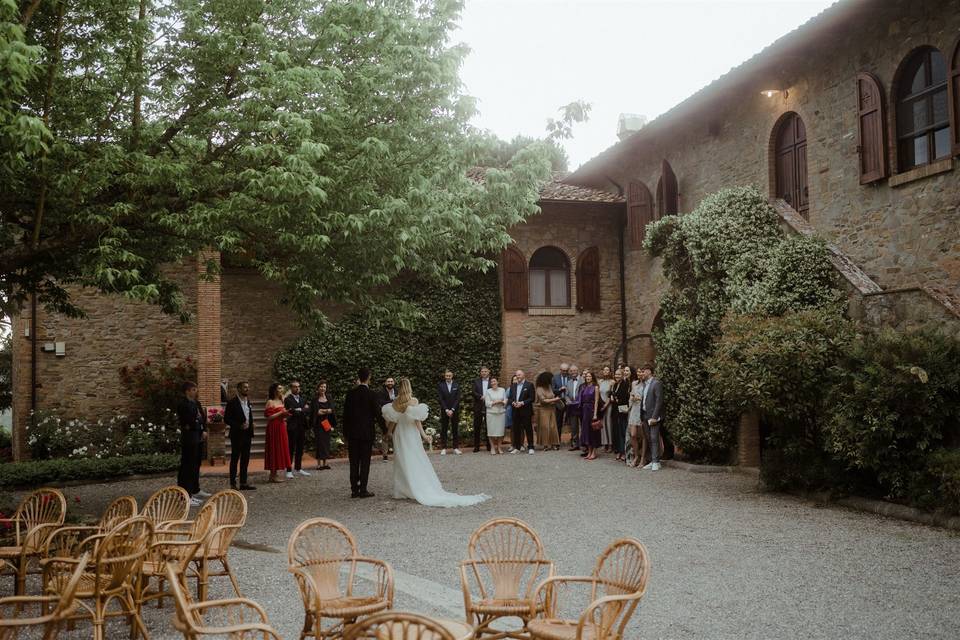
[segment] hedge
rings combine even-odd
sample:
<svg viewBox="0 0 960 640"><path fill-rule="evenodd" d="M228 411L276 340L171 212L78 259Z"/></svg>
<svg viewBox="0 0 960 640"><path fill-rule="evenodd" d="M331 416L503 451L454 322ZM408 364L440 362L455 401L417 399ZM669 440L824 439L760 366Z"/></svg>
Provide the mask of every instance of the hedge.
<svg viewBox="0 0 960 640"><path fill-rule="evenodd" d="M152 474L173 471L179 467L179 456L175 454L157 454L151 455L141 454L127 456L99 459L92 458L71 460L65 459L57 459L0 464L0 487L6 488L27 487L36 487L70 481L83 480L101 480L137 474Z"/></svg>

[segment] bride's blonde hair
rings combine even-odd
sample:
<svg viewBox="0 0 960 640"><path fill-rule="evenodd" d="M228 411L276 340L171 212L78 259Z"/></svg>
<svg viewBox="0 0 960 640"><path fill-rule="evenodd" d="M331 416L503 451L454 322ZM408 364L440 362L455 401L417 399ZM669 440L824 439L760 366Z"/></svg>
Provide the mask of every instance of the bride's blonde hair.
<svg viewBox="0 0 960 640"><path fill-rule="evenodd" d="M404 377L399 379L397 396L396 397L392 404L395 411L399 413L403 413L411 403L412 397L412 389L410 380Z"/></svg>

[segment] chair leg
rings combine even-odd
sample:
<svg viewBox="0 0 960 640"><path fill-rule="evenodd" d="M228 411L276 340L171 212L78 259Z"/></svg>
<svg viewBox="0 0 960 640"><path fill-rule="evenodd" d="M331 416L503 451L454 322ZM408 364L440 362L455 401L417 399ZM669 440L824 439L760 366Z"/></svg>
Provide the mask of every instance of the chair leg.
<svg viewBox="0 0 960 640"><path fill-rule="evenodd" d="M133 638L134 630L138 633L143 640L149 640L148 633L131 595L127 594L122 600L129 617L132 618L131 631L131 638Z"/></svg>
<svg viewBox="0 0 960 640"><path fill-rule="evenodd" d="M232 584L235 591L237 598L242 597L239 587L237 579L225 556L220 559L224 569L228 576Z"/></svg>
<svg viewBox="0 0 960 640"><path fill-rule="evenodd" d="M208 584L209 574L209 564L205 558L201 558L199 562L198 601L204 603L207 599Z"/></svg>

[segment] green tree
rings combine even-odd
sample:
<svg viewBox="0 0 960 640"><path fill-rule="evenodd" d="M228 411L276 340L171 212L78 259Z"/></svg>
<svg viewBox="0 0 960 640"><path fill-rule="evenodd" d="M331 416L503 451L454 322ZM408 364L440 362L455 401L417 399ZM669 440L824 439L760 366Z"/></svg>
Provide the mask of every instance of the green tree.
<svg viewBox="0 0 960 640"><path fill-rule="evenodd" d="M210 247L253 266L267 278L284 284L284 298L299 312L320 321L318 299L361 305L402 323L418 315L412 304L391 297L383 285L404 272L449 285L464 271L489 269L490 258L510 240L506 230L536 211L538 186L549 176L548 154L537 146L521 149L507 168L488 172L482 186L465 176L484 150L482 136L468 125L474 102L462 94L458 71L466 49L450 42L463 3L450 0L117 0L107 3L97 0L0 0L0 184L0 274L6 314L34 289L47 308L79 314L66 287L78 284L158 304L168 312L183 312L182 295L160 268Z"/></svg>

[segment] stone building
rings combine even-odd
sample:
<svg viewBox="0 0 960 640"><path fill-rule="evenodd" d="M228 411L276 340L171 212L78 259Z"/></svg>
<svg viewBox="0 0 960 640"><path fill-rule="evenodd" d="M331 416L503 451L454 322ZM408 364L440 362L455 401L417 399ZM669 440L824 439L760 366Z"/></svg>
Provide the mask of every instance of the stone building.
<svg viewBox="0 0 960 640"><path fill-rule="evenodd" d="M851 314L871 322L905 328L932 323L960 332L960 180L955 170L960 148L960 0L846 0L837 3L565 177L546 184L541 194L541 213L511 231L514 241L501 258L504 370L553 368L563 360L598 366L627 354L632 363L654 356L649 334L658 321L658 304L665 284L659 264L641 249L646 224L665 215L689 213L707 194L727 186L752 185L769 194L786 230L826 238L835 265L849 286ZM116 386L116 369L170 341L180 352L195 354L200 372L201 398L207 404L218 401L220 377L250 380L256 395L264 394L275 352L301 333L294 317L281 305L258 305L257 317L241 312L245 300L276 300L278 291L249 270L227 267L216 282L197 279L197 265L180 265L176 271L197 321L185 326L147 306L81 293L81 301L92 317L82 322L39 313L34 324L29 309L14 320L15 451L22 455L25 423L31 406L93 413L100 409L121 410L130 403Z"/></svg>

